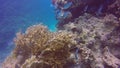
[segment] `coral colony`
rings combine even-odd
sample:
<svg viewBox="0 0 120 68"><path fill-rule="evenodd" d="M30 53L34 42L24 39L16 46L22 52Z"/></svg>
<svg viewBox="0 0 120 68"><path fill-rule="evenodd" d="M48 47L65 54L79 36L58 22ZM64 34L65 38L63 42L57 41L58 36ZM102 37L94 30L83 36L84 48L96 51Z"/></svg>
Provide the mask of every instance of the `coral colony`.
<svg viewBox="0 0 120 68"><path fill-rule="evenodd" d="M14 40L16 46L15 47L12 53L9 57L6 58L2 65L2 68L120 68L120 0L52 0L52 2L55 8L55 13L57 21L58 19L58 23L57 25L58 31L54 32L50 32L47 28L46 26L42 25L41 24L32 26L27 29L25 33L18 32Z"/></svg>

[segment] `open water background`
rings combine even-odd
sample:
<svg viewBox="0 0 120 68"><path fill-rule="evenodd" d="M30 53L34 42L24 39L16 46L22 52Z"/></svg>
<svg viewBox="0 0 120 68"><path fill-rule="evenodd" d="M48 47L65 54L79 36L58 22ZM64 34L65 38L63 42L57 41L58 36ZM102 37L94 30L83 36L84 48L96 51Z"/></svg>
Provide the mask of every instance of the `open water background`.
<svg viewBox="0 0 120 68"><path fill-rule="evenodd" d="M20 31L25 31L28 26L29 28L29 26L37 24L42 23L47 26L48 26L48 27L51 31L55 31L56 29L56 27L55 26L57 21L56 21L54 13L54 9L51 5L51 0L0 0L0 62L1 64L4 60L10 53L13 49L14 47L13 38L14 38L16 33Z"/></svg>

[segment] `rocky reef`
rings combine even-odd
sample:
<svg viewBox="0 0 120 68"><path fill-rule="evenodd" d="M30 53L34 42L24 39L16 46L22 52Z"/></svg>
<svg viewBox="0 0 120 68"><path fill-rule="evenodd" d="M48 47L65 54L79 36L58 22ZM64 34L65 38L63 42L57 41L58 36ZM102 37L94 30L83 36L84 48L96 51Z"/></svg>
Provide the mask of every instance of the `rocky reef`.
<svg viewBox="0 0 120 68"><path fill-rule="evenodd" d="M57 25L58 31L54 32L50 32L47 28L46 26L40 25L42 24L32 26L27 29L25 33L19 32L16 34L16 38L14 40L16 46L11 55L7 58L6 59L2 65L3 68L120 68L120 17L120 0L98 0L100 1L92 0L52 0L53 5L54 3L56 15L56 19L58 19L58 23Z"/></svg>
<svg viewBox="0 0 120 68"><path fill-rule="evenodd" d="M84 15L84 13L88 13L93 15L94 16L98 17L105 16L109 14L112 14L119 18L120 18L120 0L98 0L100 1L94 0L51 0L54 2L52 2L55 6L55 10L56 18L59 22L57 26L57 28L60 28L61 30L61 26L63 26L65 24L70 23L68 22L73 21L77 18L82 15Z"/></svg>
<svg viewBox="0 0 120 68"><path fill-rule="evenodd" d="M78 35L77 36L75 39L77 43L77 46L76 46L79 50L78 54L80 59L79 58L79 63L82 63L83 66L87 66L88 65L88 67L80 67L83 68L118 68L120 64L120 55L119 51L120 45L120 32L119 32L120 30L119 21L117 21L117 17L116 17L113 15L108 15L103 18L97 18L91 15L87 14L83 15L85 16L81 16L78 18L73 22L67 23L69 24L64 25L65 30L67 30L73 32L73 33ZM86 62L87 64L85 64Z"/></svg>

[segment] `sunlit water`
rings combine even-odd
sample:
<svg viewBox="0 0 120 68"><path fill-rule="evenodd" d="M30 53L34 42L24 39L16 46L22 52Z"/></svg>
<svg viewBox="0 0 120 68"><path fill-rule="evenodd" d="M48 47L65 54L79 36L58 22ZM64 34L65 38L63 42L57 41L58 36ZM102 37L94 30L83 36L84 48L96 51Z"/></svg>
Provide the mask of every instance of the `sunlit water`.
<svg viewBox="0 0 120 68"><path fill-rule="evenodd" d="M0 62L2 62L5 58L5 57L9 55L11 51L14 47L13 39L15 36L16 32L21 31L25 31L27 27L31 26L32 25L42 23L47 26L48 26L48 27L51 31L55 31L56 29L55 24L56 26L57 21L55 19L53 6L52 8L51 4L51 0L0 0Z"/></svg>

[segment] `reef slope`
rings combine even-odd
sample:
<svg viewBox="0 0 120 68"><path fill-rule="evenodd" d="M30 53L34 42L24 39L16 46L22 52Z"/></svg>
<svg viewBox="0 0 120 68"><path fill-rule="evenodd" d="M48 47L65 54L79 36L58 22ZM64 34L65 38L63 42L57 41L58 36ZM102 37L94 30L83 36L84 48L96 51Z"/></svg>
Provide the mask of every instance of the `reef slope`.
<svg viewBox="0 0 120 68"><path fill-rule="evenodd" d="M16 46L11 55L7 58L6 59L2 65L2 68L120 68L120 18L120 14L119 16L120 10L120 0L100 0L100 2L99 3L94 0L53 0L53 3L55 7L56 17L59 21L57 25L58 31L54 32L50 32L47 28L46 26L40 24L38 25L34 25L28 28L25 33L18 32L14 40ZM117 10L112 11L110 10L115 9ZM77 12L79 14L76 16ZM98 3L97 5L94 3ZM103 7L100 6L103 5ZM95 5L90 5L93 4Z"/></svg>

